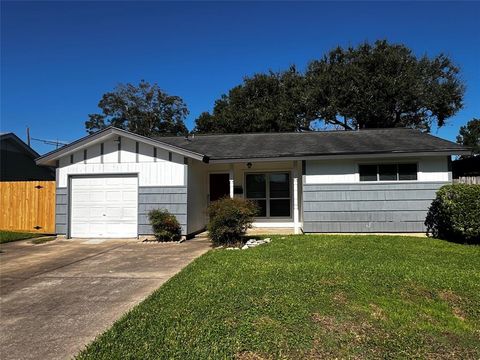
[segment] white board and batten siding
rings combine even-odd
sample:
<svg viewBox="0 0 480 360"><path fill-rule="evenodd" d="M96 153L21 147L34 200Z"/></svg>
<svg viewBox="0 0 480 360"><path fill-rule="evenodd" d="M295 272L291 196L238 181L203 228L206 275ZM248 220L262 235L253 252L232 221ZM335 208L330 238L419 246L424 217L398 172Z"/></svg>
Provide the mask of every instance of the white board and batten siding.
<svg viewBox="0 0 480 360"><path fill-rule="evenodd" d="M152 230L148 220L148 212L155 208L163 208L172 212L177 218L182 226L182 232L186 234L187 218L187 167L183 156L163 149L122 137L119 151L117 141L112 137L102 143L96 143L87 148L61 158L57 170L57 193L56 230L58 234L65 234L74 237L135 237L139 235L152 235ZM87 213L89 207L92 211Z"/></svg>
<svg viewBox="0 0 480 360"><path fill-rule="evenodd" d="M103 142L104 153L102 157L101 152L101 144L94 144L87 149L87 156L85 160L84 155L84 151L80 150L74 153L72 163L70 155L61 158L57 170L57 187L62 188L67 187L68 175L103 174L138 174L138 186L186 186L185 179L186 169L183 156L175 153L171 153L171 161L169 161L169 152L163 149L157 148L157 158L153 157L154 151L154 147L143 143L139 143L139 154L136 153L136 142L130 139L122 138L120 155L118 149L118 144L113 139Z"/></svg>
<svg viewBox="0 0 480 360"><path fill-rule="evenodd" d="M448 167L448 158L444 157L430 157L387 159L377 159L323 160L306 161L303 179L303 231L308 232L421 232L425 230L424 222L427 211L438 189L451 181L451 174ZM361 182L358 170L360 164L407 163L417 162L417 180L407 181L383 181Z"/></svg>

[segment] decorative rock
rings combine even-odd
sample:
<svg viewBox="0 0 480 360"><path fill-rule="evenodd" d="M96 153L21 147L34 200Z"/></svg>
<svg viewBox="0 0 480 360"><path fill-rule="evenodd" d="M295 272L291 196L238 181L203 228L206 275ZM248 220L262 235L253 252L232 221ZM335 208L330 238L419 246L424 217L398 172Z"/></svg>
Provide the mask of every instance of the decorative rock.
<svg viewBox="0 0 480 360"><path fill-rule="evenodd" d="M249 248L249 246L247 245L245 245L240 249L244 250Z"/></svg>
<svg viewBox="0 0 480 360"><path fill-rule="evenodd" d="M254 239L249 239L246 243L246 245L255 244L258 242Z"/></svg>

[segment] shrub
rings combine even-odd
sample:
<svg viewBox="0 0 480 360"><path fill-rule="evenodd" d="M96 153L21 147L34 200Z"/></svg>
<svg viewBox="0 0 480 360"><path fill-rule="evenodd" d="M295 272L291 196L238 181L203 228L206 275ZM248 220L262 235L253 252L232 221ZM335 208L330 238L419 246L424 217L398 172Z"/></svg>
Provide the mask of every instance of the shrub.
<svg viewBox="0 0 480 360"><path fill-rule="evenodd" d="M153 229L155 237L160 241L175 241L180 239L181 235L181 227L176 217L167 210L155 209L157 210L151 210L148 215L150 223Z"/></svg>
<svg viewBox="0 0 480 360"><path fill-rule="evenodd" d="M244 235L248 228L250 228L254 218L258 211L257 206L253 202L239 198L223 198L212 203L208 209L209 221L208 228L210 237L214 244L221 245L231 244L239 241L242 235Z"/></svg>
<svg viewBox="0 0 480 360"><path fill-rule="evenodd" d="M429 209L425 222L427 229L427 235L431 234L435 237L457 242L468 243L480 243L480 185L455 184L443 186L437 193L436 197Z"/></svg>

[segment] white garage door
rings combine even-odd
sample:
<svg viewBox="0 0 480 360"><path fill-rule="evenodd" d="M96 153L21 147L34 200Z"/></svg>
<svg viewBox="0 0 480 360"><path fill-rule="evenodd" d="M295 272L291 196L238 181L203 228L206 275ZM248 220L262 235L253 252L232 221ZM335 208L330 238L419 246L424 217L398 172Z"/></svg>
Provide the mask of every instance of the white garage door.
<svg viewBox="0 0 480 360"><path fill-rule="evenodd" d="M138 185L136 176L112 176L110 177L86 177L72 178L71 185L71 237L90 238L125 238L137 236L137 199Z"/></svg>

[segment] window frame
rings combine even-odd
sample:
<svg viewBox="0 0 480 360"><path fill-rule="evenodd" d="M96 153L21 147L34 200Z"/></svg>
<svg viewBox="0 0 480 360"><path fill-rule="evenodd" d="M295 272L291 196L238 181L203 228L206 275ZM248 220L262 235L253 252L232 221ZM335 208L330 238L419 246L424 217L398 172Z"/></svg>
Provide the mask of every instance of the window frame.
<svg viewBox="0 0 480 360"><path fill-rule="evenodd" d="M358 182L363 183L393 183L406 182L410 183L412 182L419 181L419 161L410 161L390 162L386 161L384 162L371 162L357 163L357 171L358 177L357 175ZM416 165L416 179L408 180L400 180L399 165ZM380 180L380 174L379 169L381 165L396 165L396 180ZM364 180L366 181L361 180L360 167L365 165L370 166L375 165L377 170L376 175L376 180Z"/></svg>
<svg viewBox="0 0 480 360"><path fill-rule="evenodd" d="M269 201L268 197L269 191L269 179L267 173L259 172L254 172L250 173L246 173L245 176L245 188L244 195L245 199L255 201L262 201L264 200L266 204L265 207L265 216L258 216L258 218L268 218L269 212ZM249 198L248 196L247 183L247 179L248 175L264 175L265 181L265 197L261 197Z"/></svg>
<svg viewBox="0 0 480 360"><path fill-rule="evenodd" d="M245 186L244 194L244 198L248 200L266 200L266 216L257 216L256 219L281 220L289 220L293 219L293 189L292 172L288 170L281 170L269 171L260 170L256 171L249 171L244 173L244 188ZM259 175L257 174L265 175L266 187L266 198L251 198L247 197L247 176L250 175ZM288 181L289 197L270 197L270 174L288 174ZM270 200L289 200L290 216L270 216Z"/></svg>

